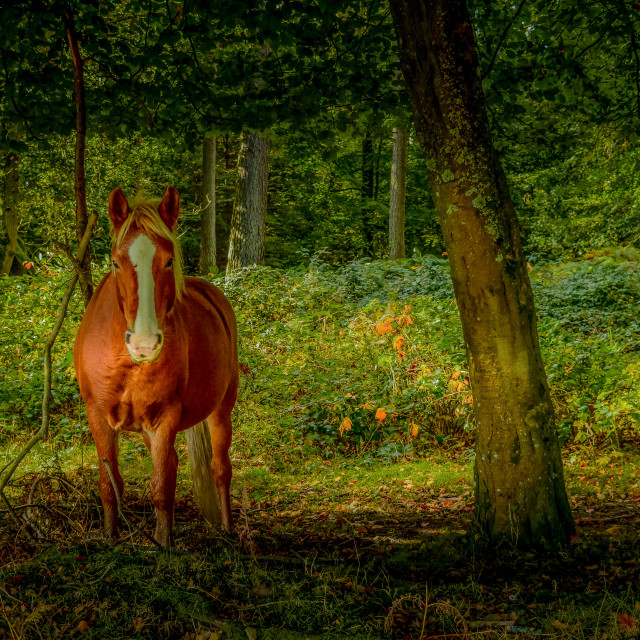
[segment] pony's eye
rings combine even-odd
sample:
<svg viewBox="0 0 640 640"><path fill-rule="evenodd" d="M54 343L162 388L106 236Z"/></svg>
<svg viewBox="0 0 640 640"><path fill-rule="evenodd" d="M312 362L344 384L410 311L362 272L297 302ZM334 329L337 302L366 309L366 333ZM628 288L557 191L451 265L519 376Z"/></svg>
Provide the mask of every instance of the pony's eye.
<svg viewBox="0 0 640 640"><path fill-rule="evenodd" d="M119 270L120 269L120 265L114 260L112 262L112 266L115 270Z"/></svg>
<svg viewBox="0 0 640 640"><path fill-rule="evenodd" d="M170 258L167 262L165 266L165 268L169 269L170 268L173 266L174 260L173 258Z"/></svg>

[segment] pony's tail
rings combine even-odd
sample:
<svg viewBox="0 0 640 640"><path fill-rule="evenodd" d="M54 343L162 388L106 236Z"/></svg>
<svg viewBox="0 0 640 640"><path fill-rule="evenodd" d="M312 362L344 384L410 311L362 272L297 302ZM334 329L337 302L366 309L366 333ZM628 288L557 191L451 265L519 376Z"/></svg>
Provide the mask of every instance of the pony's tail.
<svg viewBox="0 0 640 640"><path fill-rule="evenodd" d="M212 449L208 426L206 422L201 422L187 430L187 446L196 501L201 513L210 524L220 527L222 519L218 494L214 481L211 467Z"/></svg>

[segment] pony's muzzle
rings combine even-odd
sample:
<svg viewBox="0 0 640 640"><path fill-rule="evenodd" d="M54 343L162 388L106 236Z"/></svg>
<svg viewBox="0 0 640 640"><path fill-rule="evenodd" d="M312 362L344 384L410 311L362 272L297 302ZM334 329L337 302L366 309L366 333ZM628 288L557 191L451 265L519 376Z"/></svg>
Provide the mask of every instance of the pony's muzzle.
<svg viewBox="0 0 640 640"><path fill-rule="evenodd" d="M125 342L128 350L133 361L137 363L146 362L152 362L156 360L160 352L163 341L163 334L161 330L154 333L145 334L137 333L128 329L125 334Z"/></svg>

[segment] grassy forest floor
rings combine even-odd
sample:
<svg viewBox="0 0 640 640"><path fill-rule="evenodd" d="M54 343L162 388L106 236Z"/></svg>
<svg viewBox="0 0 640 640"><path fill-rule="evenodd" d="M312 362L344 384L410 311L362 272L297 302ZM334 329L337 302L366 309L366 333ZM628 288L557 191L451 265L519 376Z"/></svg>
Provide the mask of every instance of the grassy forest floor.
<svg viewBox="0 0 640 640"><path fill-rule="evenodd" d="M232 506L237 527L226 535L200 521L194 504L183 436L179 442L180 470L176 512L176 546L171 552L157 551L126 522L116 547L103 544L97 484L97 462L72 374L70 351L82 305L77 302L56 348L52 437L27 458L6 495L19 514L35 526L41 539L32 540L0 510L0 638L175 638L179 640L290 638L576 638L610 640L635 637L640 616L638 518L640 514L639 396L639 272L636 256L616 251L586 260L534 267L532 276L540 317L541 344L558 416L568 490L579 534L566 551L546 554L483 547L470 529L473 504L473 416L464 352L445 262L427 257L398 263L354 263L338 270L319 265L305 271L247 270L226 289L239 315L242 388L234 419ZM64 278L52 276L0 280L0 323L11 339L0 341L0 363L7 375L0 391L3 467L37 426L42 380L34 348L50 327ZM140 440L126 436L121 439L126 519L151 534L155 519L147 490L151 464Z"/></svg>
<svg viewBox="0 0 640 640"><path fill-rule="evenodd" d="M446 450L416 460L358 465L357 461L316 459L314 468L281 472L255 465L236 468L232 498L237 531L227 535L200 522L193 500L184 445L180 447L181 469L176 512L176 548L170 552L158 551L125 522L120 543L112 548L102 541L95 452L90 445L82 448L82 463L69 457L43 471L44 460L36 459L14 489L16 502L40 504L28 513L48 542L29 542L4 520L2 529L0 568L0 631L6 638L64 638L76 635L99 638L427 638L446 637L471 638L633 638L640 607L638 522L640 517L640 456L632 455L610 456L579 448L566 452L566 479L579 534L567 552L535 554L480 547L470 530L472 507L472 463ZM152 533L154 513L148 497L149 464L125 441L126 518Z"/></svg>

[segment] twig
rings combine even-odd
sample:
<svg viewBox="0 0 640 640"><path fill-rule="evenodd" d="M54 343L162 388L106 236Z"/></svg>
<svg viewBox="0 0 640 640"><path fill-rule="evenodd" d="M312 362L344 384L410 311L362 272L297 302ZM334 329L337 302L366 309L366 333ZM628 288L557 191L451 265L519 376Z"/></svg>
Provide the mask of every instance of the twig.
<svg viewBox="0 0 640 640"><path fill-rule="evenodd" d="M32 437L9 465L0 477L0 495L13 514L12 509L4 494L7 484L23 460L36 444L48 436L50 419L51 381L52 368L51 355L52 348L62 327L70 300L79 277L76 270L67 287L53 328L45 341L44 348L44 388L42 404L42 415L41 426L37 433ZM86 230L78 248L77 262L81 263L88 246L92 231L97 221L98 215L94 210L88 221Z"/></svg>
<svg viewBox="0 0 640 640"><path fill-rule="evenodd" d="M145 532L134 523L129 521L124 514L121 505L121 500L120 493L118 488L111 468L106 458L102 458L102 461L106 468L114 490L116 498L118 513L129 527L161 549L164 548L156 539Z"/></svg>
<svg viewBox="0 0 640 640"><path fill-rule="evenodd" d="M423 613L423 618L420 636L418 640L422 640L424 636L426 621L427 617L428 601L428 582L425 585L425 605Z"/></svg>
<svg viewBox="0 0 640 640"><path fill-rule="evenodd" d="M9 629L12 639L19 640L20 638L19 634L15 631L6 612L7 608L5 607L4 600L0 593L0 612L6 623ZM1 590L4 591L4 589Z"/></svg>
<svg viewBox="0 0 640 640"><path fill-rule="evenodd" d="M0 495L4 503L7 508L7 512L10 517L18 529L22 528L22 524L19 519L15 509L12 506L3 492ZM36 540L31 534L28 530L27 533L31 542L35 542Z"/></svg>
<svg viewBox="0 0 640 640"><path fill-rule="evenodd" d="M490 74L496 60L498 54L511 27L517 18L525 4L527 0L522 0L520 4L517 8L510 22L506 26L494 51L491 59L484 76L486 79Z"/></svg>
<svg viewBox="0 0 640 640"><path fill-rule="evenodd" d="M52 238L50 242L59 250L60 254L67 258L72 264L75 270L78 271L81 269L81 265L78 262L73 254L69 245L68 244L64 244Z"/></svg>

